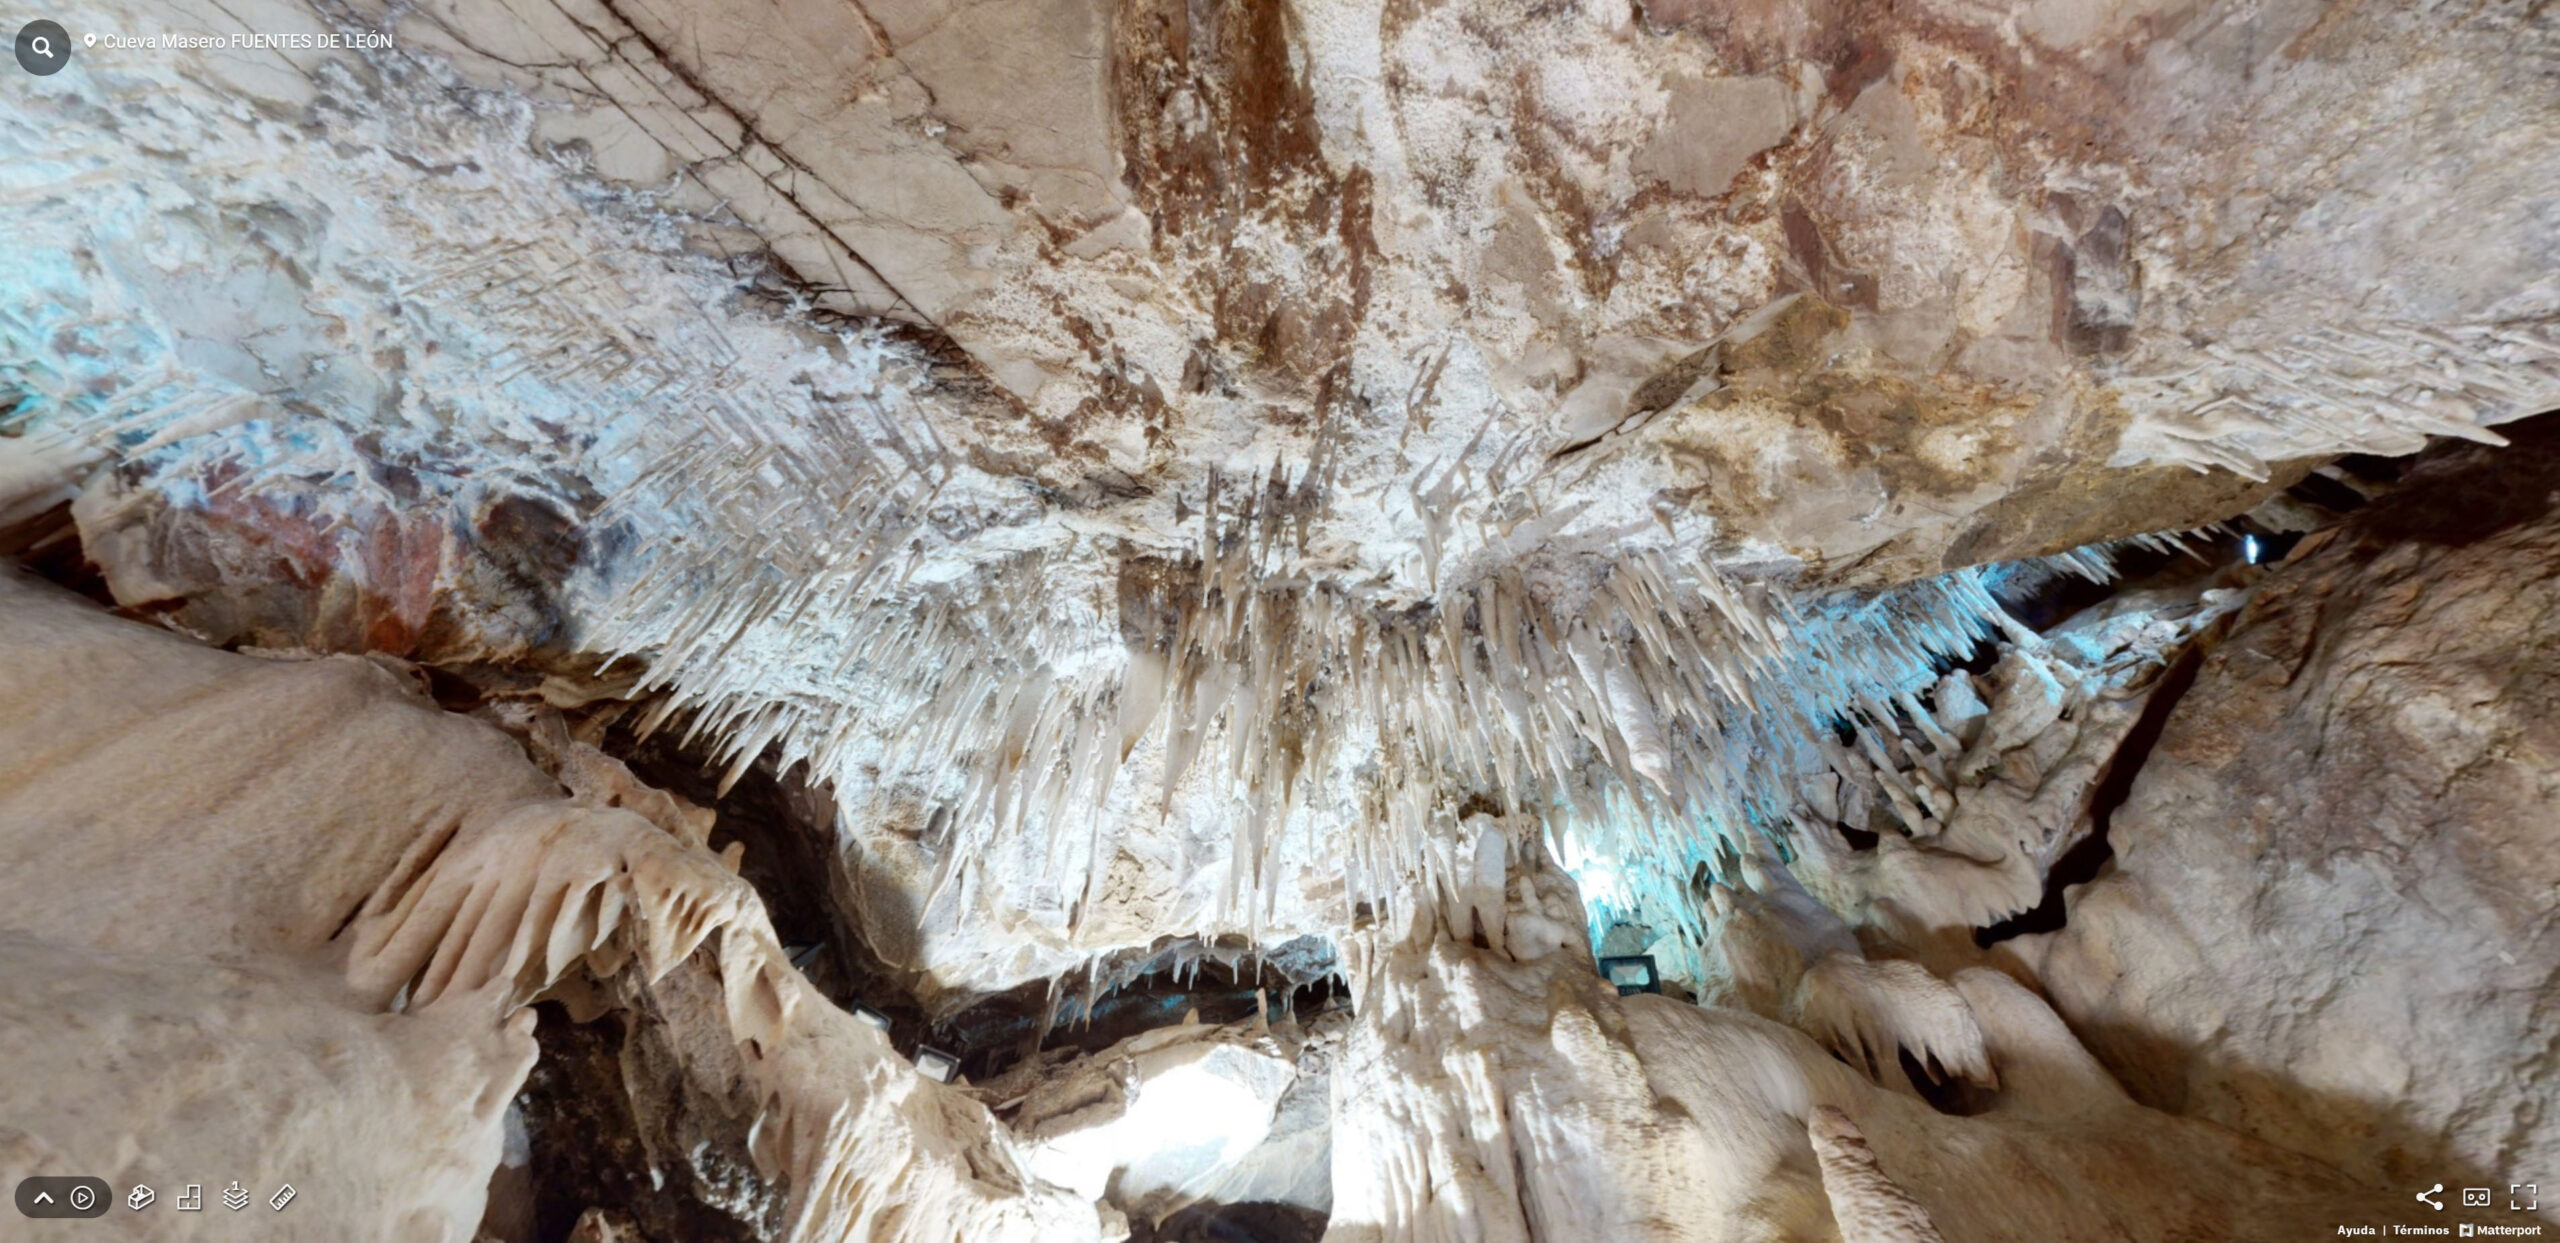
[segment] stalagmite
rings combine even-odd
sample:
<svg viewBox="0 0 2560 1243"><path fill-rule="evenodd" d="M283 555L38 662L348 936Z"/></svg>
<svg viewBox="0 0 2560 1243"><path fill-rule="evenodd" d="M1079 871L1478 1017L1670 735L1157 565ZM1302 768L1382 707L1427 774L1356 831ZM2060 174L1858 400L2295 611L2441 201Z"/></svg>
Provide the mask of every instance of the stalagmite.
<svg viewBox="0 0 2560 1243"><path fill-rule="evenodd" d="M105 0L23 25L0 115L0 1093L0 1178L90 1170L117 1192L104 1230L185 1239L243 1219L167 1204L232 1160L287 1237L487 1243L882 1240L2270 1240L2363 1225L2550 1225L2522 1191L2560 1148L2560 1049L2545 595L2560 369L2560 30L2536 4L2286 0L2007 3L957 0L525 5L514 0Z"/></svg>
<svg viewBox="0 0 2560 1243"><path fill-rule="evenodd" d="M1913 1200L1884 1174L1864 1136L1844 1111L1826 1104L1811 1111L1807 1128L1822 1171L1822 1182L1844 1243L1944 1243L1924 1207Z"/></svg>

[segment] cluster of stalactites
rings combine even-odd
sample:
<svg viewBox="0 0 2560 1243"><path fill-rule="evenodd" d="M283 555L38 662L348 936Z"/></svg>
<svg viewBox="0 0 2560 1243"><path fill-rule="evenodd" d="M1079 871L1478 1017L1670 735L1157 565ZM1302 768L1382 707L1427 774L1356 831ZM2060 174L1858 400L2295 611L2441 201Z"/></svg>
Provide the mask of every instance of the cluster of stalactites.
<svg viewBox="0 0 2560 1243"><path fill-rule="evenodd" d="M641 991L689 963L709 973L756 1109L749 1145L761 1170L792 1188L785 1237L798 1243L841 1239L1096 1238L1096 1219L1085 1201L1032 1180L1009 1133L982 1109L908 1069L881 1033L818 996L786 958L756 891L736 875L738 851L716 856L707 845L713 817L636 781L620 764L581 744L564 756L560 776L576 799L525 804L416 843L345 929L349 982L377 1003L410 1008L494 1003L503 1016L542 996L586 1003L606 980ZM683 1032L708 1041L720 1032Z"/></svg>
<svg viewBox="0 0 2560 1243"><path fill-rule="evenodd" d="M1108 659L1072 659L1117 620L1058 598L1056 552L1019 552L932 517L958 491L990 488L933 429L960 427L914 351L855 335L827 358L792 319L723 299L735 276L674 247L643 197L623 220L527 153L528 110L487 93L412 91L399 109L366 109L364 84L342 82L329 117L348 141L255 176L279 150L183 90L138 89L113 101L120 128L0 116L0 185L20 207L0 314L3 453L40 457L65 478L108 462L138 463L181 506L260 492L337 509L332 538L354 540L352 494L394 510L448 504L474 480L551 495L590 533L627 535L639 569L595 612L572 608L587 643L647 660L653 683L744 765L771 748L829 780L876 772L945 810L944 858L1036 830L1062 873L1100 879L1104 832L1136 805L1124 770L1146 744L1163 801L1184 781L1215 780L1243 806L1227 902L1250 917L1268 907L1280 840L1322 821L1358 827L1320 852L1341 858L1356 894L1385 894L1424 857L1418 842L1472 793L1566 826L1563 854L1644 868L1628 885L1675 893L1715 844L1775 821L1771 783L1830 718L1907 698L1932 661L2003 621L1970 571L1852 603L1797 606L1684 554L1630 554L1562 594L1522 569L1459 572L1441 553L1470 447L1411 493L1432 607L1386 608L1293 562L1332 489L1334 442L1318 436L1304 467L1209 499L1196 548L1166 555L1148 607L1172 619ZM2478 426L2549 403L2555 352L2544 325L2522 320L2348 334L2326 331L2166 377L2126 379L2150 457L2259 473L2270 430L2336 449L2399 452L2426 433L2495 438ZM164 291L99 261L173 204L205 217L277 204L321 218L346 265L303 251L311 306L343 316L364 348L407 358L396 402L348 403L285 376L255 393L185 361ZM202 160L137 165L127 135L146 119ZM420 476L427 500L394 495L386 467ZM295 195L285 179L342 187L327 204ZM206 262L272 263L271 242ZM1546 447L1526 440L1488 453L1499 463Z"/></svg>
<svg viewBox="0 0 2560 1243"><path fill-rule="evenodd" d="M1785 871L1797 856L1796 832L1806 818L1806 779L1828 773L1859 788L1913 837L1931 836L1953 807L1949 767L1964 750L1954 719L1983 710L1953 665L1980 652L1977 643L2013 654L2057 706L2079 692L2081 673L2006 611L1993 595L2031 594L2047 581L2070 576L2105 585L2117 580L2119 556L2132 548L2204 559L2206 547L2238 534L2224 524L2188 530L2150 533L2028 561L1967 569L1870 597L1845 596L1798 607L1793 643L1772 682L1799 688L1789 700L1768 699L1707 746L1728 775L1727 798L1706 812L1734 828L1724 832L1650 832L1642 838L1647 810L1615 794L1596 820L1578 806L1557 821L1565 859L1583 885L1595 945L1616 925L1648 926L1693 948L1710 942L1716 915L1706 887L1714 881L1760 887L1768 873ZM2157 665L2165 655L2145 648L2115 659ZM2215 614L2209 609L2186 624L2197 625ZM2015 902L1985 918L2014 913Z"/></svg>
<svg viewBox="0 0 2560 1243"><path fill-rule="evenodd" d="M1045 555L1029 554L971 582L911 591L894 607L873 594L894 558L875 548L841 571L764 575L752 590L718 591L672 564L635 583L603 636L615 648L648 654L648 686L666 691L646 727L689 711L688 732L722 739L735 774L769 748L820 777L916 789L939 807L937 899L975 883L968 862L1033 833L1052 875L1078 877L1091 903L1122 826L1167 814L1189 783L1206 783L1238 809L1222 912L1255 936L1275 904L1287 834L1324 832L1293 855L1338 860L1353 901L1387 902L1429 867L1424 844L1470 796L1535 814L1558 831L1568 860L1612 860L1622 884L1593 884L1595 905L1685 894L1694 868L1785 810L1785 774L1819 761L1823 724L1850 712L1889 717L1990 631L2018 629L1992 596L1985 571L1964 570L1882 593L1799 602L1765 583L1732 581L1707 562L1644 549L1565 573L1510 565L1443 591L1434 608L1382 608L1298 567L1316 471L1207 488L1196 548L1119 564L1116 601L1077 609L1053 597ZM2102 547L2055 558L2051 569L2104 579L2114 566ZM777 695L776 658L797 662L801 691ZM1095 630L1109 627L1107 659L1089 659ZM1152 745L1145 788L1131 760Z"/></svg>
<svg viewBox="0 0 2560 1243"><path fill-rule="evenodd" d="M2396 456L2417 452L2435 435L2497 446L2508 442L2488 427L2546 409L2560 399L2560 347L2549 322L2520 317L2439 324L2324 325L2252 348L2209 342L2200 347L2205 360L2169 374L2125 377L2119 382L2127 405L2150 412L2131 428L2126 447L2151 460L2178 462L2200 472L2220 467L2259 482L2269 479L2272 461L2362 453Z"/></svg>

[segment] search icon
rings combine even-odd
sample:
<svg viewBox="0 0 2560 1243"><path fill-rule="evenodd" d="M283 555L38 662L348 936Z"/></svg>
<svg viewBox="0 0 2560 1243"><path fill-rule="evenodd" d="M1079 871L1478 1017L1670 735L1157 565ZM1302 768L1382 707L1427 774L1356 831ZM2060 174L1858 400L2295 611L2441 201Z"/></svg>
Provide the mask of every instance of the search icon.
<svg viewBox="0 0 2560 1243"><path fill-rule="evenodd" d="M28 23L18 32L15 43L16 58L22 69L35 76L48 76L61 70L69 61L70 41L64 28L52 20L39 19Z"/></svg>

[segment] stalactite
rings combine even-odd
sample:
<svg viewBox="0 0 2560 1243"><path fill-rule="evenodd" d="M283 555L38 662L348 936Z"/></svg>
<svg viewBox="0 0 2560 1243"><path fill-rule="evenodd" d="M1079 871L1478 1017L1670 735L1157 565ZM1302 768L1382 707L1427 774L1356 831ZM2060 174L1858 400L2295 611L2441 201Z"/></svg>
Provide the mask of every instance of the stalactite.
<svg viewBox="0 0 2560 1243"><path fill-rule="evenodd" d="M332 227L364 239L366 291L328 304L371 344L413 351L413 384L380 406L282 406L189 362L146 291L95 260L98 236L148 234L155 194L194 203L213 174L245 177L273 153L200 116L153 113L169 149L201 150L198 161L111 185L97 171L129 167L129 141L105 131L5 135L17 273L0 297L0 371L29 396L8 413L12 451L59 455L63 473L123 463L188 505L361 492L385 462L419 473L425 508L503 481L637 551L575 585L572 639L611 664L636 663L655 703L642 725L715 740L730 782L766 753L845 789L891 788L955 810L935 892L969 884L965 866L1038 834L1080 914L1097 902L1139 773L1153 770L1159 819L1185 799L1241 808L1220 918L1256 925L1277 902L1279 855L1323 824L1352 824L1335 854L1352 901L1381 900L1422 864L1439 803L1472 795L1553 810L1561 854L1623 865L1591 894L1596 911L1682 907L1693 870L1750 839L1787 834L1794 776L1823 766L1822 725L1866 703L1895 703L1943 751L1910 699L1985 632L2029 641L1972 568L1862 597L1801 597L1784 577L1738 577L1710 556L1703 526L1591 553L1511 539L1522 514L1550 533L1570 527L1588 465L1557 466L1539 419L1489 402L1461 444L1435 443L1374 480L1382 587L1308 552L1334 508L1371 505L1336 493L1358 450L1354 415L1326 408L1309 430L1196 453L1159 486L1175 516L1067 532L1084 513L1043 499L1004 524L937 517L959 492L981 509L1022 499L971 464L970 416L920 351L873 330L828 333L737 304L737 273L666 242L677 222L638 195L624 215L600 209L527 151L521 103L431 90L415 115L345 115L357 150L413 150L491 173L423 195L405 166L362 167L375 193L344 206ZM2336 323L2274 341L2212 343L2179 370L2115 380L2133 421L2122 456L2265 474L2266 462L2348 450L2397 451L2433 434L2496 441L2487 425L2549 403L2560 353L2545 322L2525 318L2428 324ZM1134 650L1093 571L1145 558L1167 567ZM1904 826L1925 836L1952 782L1923 755L1916 780L1873 766ZM1412 428L1452 354L1444 347L1403 398L1361 396L1380 426ZM2043 560L2044 571L2107 578L2113 550L2098 545ZM1505 492L1522 502L1507 520L1476 500ZM326 538L345 541L356 518L331 513ZM2179 534L2155 533L2141 547L2191 547Z"/></svg>
<svg viewBox="0 0 2560 1243"><path fill-rule="evenodd" d="M792 1187L786 1237L797 1242L851 1238L918 1241L984 1237L1094 1238L1098 1226L1089 1204L1028 1178L1007 1131L915 1073L889 1046L885 1034L818 997L784 955L756 892L706 847L710 818L640 784L616 762L577 743L561 772L576 799L524 804L446 836L420 840L344 930L349 983L379 1007L404 997L406 1009L495 1005L502 1016L565 984L629 972L643 989L706 952L758 1111L748 1142L759 1163Z"/></svg>

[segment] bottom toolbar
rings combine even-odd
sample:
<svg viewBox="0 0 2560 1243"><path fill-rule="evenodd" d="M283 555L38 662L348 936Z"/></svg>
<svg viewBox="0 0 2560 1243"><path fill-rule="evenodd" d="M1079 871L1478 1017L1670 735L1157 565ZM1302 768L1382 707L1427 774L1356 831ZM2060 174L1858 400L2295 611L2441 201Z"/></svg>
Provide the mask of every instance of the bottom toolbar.
<svg viewBox="0 0 2560 1243"><path fill-rule="evenodd" d="M20 1180L14 1201L21 1215L32 1218L94 1218L104 1216L115 1203L116 1195L105 1180L88 1176L33 1176ZM149 1185L135 1184L121 1197L125 1208L133 1212L153 1211L200 1212L208 1210L205 1184L184 1184L164 1203L159 1192ZM215 1199L220 1208L233 1212L247 1211L259 1197L236 1179L216 1193ZM283 1212L299 1195L290 1183L282 1184L262 1198L270 1211Z"/></svg>

